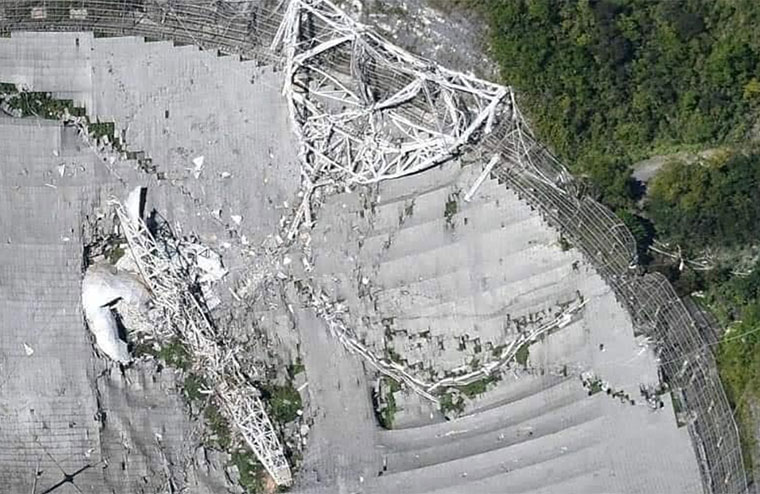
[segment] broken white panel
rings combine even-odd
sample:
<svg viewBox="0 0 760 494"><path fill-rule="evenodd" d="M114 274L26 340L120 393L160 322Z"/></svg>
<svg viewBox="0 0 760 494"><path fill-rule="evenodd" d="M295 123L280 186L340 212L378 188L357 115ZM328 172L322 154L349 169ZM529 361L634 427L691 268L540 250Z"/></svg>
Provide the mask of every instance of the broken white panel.
<svg viewBox="0 0 760 494"><path fill-rule="evenodd" d="M104 307L85 308L85 314L88 324L90 330L96 338L96 344L100 350L113 360L123 363L129 362L130 359L126 342L119 338L117 322L109 306Z"/></svg>
<svg viewBox="0 0 760 494"><path fill-rule="evenodd" d="M144 187L138 186L129 193L125 205L127 214L131 222L137 223L142 218L143 206L142 200Z"/></svg>
<svg viewBox="0 0 760 494"><path fill-rule="evenodd" d="M88 327L95 337L98 348L110 358L116 361L124 363L130 360L126 342L120 339L118 332L118 325L113 311L110 305L119 300L139 308L143 307L149 298L148 290L139 280L129 273L118 273L108 267L101 265L94 265L89 268L85 274L82 285L82 300L85 317L88 323Z"/></svg>
<svg viewBox="0 0 760 494"><path fill-rule="evenodd" d="M215 252L209 249L206 249L196 256L196 265L202 272L199 281L201 283L211 283L221 280L229 271L223 266L221 256Z"/></svg>
<svg viewBox="0 0 760 494"><path fill-rule="evenodd" d="M112 303L119 299L136 306L142 306L150 299L148 291L141 281L131 274L127 273L119 273L107 266L98 264L88 268L83 279L82 292L82 302L85 307L101 307Z"/></svg>
<svg viewBox="0 0 760 494"><path fill-rule="evenodd" d="M192 162L194 166L193 170L193 174L196 179L198 179L202 171L204 165L205 157L203 156L198 156L192 160Z"/></svg>

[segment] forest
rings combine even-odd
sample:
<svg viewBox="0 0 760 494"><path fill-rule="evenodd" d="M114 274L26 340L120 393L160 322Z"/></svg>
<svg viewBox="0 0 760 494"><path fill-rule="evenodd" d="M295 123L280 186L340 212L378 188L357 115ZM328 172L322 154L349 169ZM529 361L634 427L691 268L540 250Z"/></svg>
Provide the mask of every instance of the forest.
<svg viewBox="0 0 760 494"><path fill-rule="evenodd" d="M746 454L754 447L749 402L760 403L760 265L757 254L760 225L760 33L760 1L746 0L451 0L449 5L476 11L488 25L490 54L498 64L503 82L514 87L536 134L600 200L615 211L635 234L644 268L666 273L682 295L691 295L714 314L726 332L715 351L722 379L742 431ZM685 257L711 253L711 267L705 271L678 268L676 261L652 254L648 246L655 240L683 252ZM635 162L657 155L672 156L646 186L631 178ZM676 157L678 152L697 153L711 151L705 159L685 160ZM751 269L736 269L739 258Z"/></svg>

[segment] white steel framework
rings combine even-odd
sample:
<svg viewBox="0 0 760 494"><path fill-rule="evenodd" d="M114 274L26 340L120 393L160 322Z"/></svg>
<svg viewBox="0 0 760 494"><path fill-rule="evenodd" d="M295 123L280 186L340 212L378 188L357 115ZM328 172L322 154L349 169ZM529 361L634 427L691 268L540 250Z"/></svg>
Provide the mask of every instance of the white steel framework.
<svg viewBox="0 0 760 494"><path fill-rule="evenodd" d="M510 89L429 63L389 43L349 17L329 0L291 0L272 44L273 50L281 49L284 55L286 78L285 92L301 146L304 179L309 184L334 183L344 185L369 184L422 171L449 158L475 136L490 133L499 112L510 112ZM394 84L386 83L389 76Z"/></svg>
<svg viewBox="0 0 760 494"><path fill-rule="evenodd" d="M164 320L157 336L169 337L176 333L189 348L195 360L193 365L202 371L212 387L211 391L218 400L223 415L239 432L267 471L278 485L289 485L292 480L290 468L279 439L259 397L259 392L251 382L248 374L256 370L241 365L238 359L239 349L233 346L218 344L219 338L189 280L191 268L182 258L175 246L162 244L156 241L141 218L130 219L124 207L117 201L112 201L133 258L143 279L150 290L154 304L159 308Z"/></svg>

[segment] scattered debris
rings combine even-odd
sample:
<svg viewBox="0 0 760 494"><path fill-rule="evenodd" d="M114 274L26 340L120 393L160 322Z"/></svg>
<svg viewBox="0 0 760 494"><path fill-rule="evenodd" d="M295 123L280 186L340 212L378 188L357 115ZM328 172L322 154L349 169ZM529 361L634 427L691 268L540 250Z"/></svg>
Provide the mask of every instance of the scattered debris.
<svg viewBox="0 0 760 494"><path fill-rule="evenodd" d="M192 170L193 175L197 179L199 178L203 169L204 165L205 158L202 155L197 157L192 160L194 167Z"/></svg>

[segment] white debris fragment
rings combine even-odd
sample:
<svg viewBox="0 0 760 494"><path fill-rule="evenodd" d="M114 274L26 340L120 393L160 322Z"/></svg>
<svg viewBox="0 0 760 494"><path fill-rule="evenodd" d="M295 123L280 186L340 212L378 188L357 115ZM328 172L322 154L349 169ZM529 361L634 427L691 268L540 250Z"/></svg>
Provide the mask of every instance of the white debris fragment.
<svg viewBox="0 0 760 494"><path fill-rule="evenodd" d="M207 248L203 253L196 256L196 263L198 267L203 273L199 280L202 283L215 282L220 280L228 273L227 269L223 267L221 257L216 253Z"/></svg>
<svg viewBox="0 0 760 494"><path fill-rule="evenodd" d="M34 349L26 343L23 343L23 345L26 356L32 356L34 352Z"/></svg>
<svg viewBox="0 0 760 494"><path fill-rule="evenodd" d="M125 205L127 215L133 224L138 224L142 217L142 200L144 187L138 186L133 189L128 196Z"/></svg>
<svg viewBox="0 0 760 494"><path fill-rule="evenodd" d="M65 163L63 163L59 165L58 164L57 169L59 174L62 178L65 175L66 167Z"/></svg>
<svg viewBox="0 0 760 494"><path fill-rule="evenodd" d="M283 265L286 266L290 264L291 264L292 260L289 256L285 255L283 259Z"/></svg>
<svg viewBox="0 0 760 494"><path fill-rule="evenodd" d="M243 219L244 218L240 215L231 215L230 217L233 222L237 225L240 225Z"/></svg>
<svg viewBox="0 0 760 494"><path fill-rule="evenodd" d="M245 235L241 235L240 240L241 240L241 244L245 246L249 245L250 243L246 236Z"/></svg>
<svg viewBox="0 0 760 494"><path fill-rule="evenodd" d="M369 283L369 279L366 277L362 277L361 283L363 284L361 285L368 285Z"/></svg>
<svg viewBox="0 0 760 494"><path fill-rule="evenodd" d="M128 274L118 274L108 267L100 265L92 265L85 274L82 286L82 301L84 312L90 331L95 335L97 347L110 358L119 362L128 362L130 358L126 343L119 338L119 332L115 317L111 308L111 304L118 300L142 308L149 298L149 293L143 284L135 277Z"/></svg>
<svg viewBox="0 0 760 494"><path fill-rule="evenodd" d="M225 171L220 173L221 178L225 179L233 177L231 176L233 175L229 172Z"/></svg>
<svg viewBox="0 0 760 494"><path fill-rule="evenodd" d="M193 174L196 179L198 179L202 171L204 164L205 157L201 155L197 157L192 160L193 166L194 164Z"/></svg>
<svg viewBox="0 0 760 494"><path fill-rule="evenodd" d="M61 238L64 243L65 241L65 243L70 241L71 240L70 237L66 236L62 236L62 238Z"/></svg>
<svg viewBox="0 0 760 494"><path fill-rule="evenodd" d="M302 259L302 264L304 268L305 271L308 272L312 271L313 268L310 262L309 261L307 256L303 256Z"/></svg>
<svg viewBox="0 0 760 494"><path fill-rule="evenodd" d="M222 242L221 245L222 248L225 249L230 249L232 245L228 242Z"/></svg>
<svg viewBox="0 0 760 494"><path fill-rule="evenodd" d="M236 301L241 302L242 300L238 293L232 289L228 287L228 290L233 297Z"/></svg>

